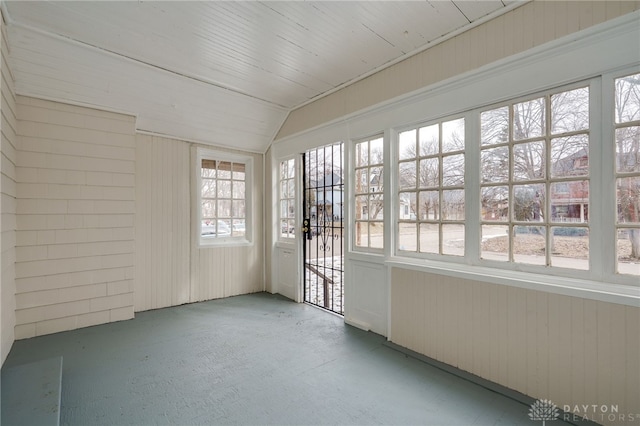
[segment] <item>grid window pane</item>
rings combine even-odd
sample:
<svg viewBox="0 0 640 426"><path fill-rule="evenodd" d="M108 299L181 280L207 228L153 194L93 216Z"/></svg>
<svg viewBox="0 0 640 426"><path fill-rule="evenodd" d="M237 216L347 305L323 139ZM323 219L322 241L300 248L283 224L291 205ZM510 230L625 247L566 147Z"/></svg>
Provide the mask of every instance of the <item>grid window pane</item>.
<svg viewBox="0 0 640 426"><path fill-rule="evenodd" d="M419 144L420 150L419 152L420 156L428 156L437 154L440 152L439 143L439 125L434 125L423 127L419 129Z"/></svg>
<svg viewBox="0 0 640 426"><path fill-rule="evenodd" d="M585 176L589 174L589 139L587 134L581 134L568 137L556 138L551 140L551 169L552 177L579 176Z"/></svg>
<svg viewBox="0 0 640 426"><path fill-rule="evenodd" d="M374 140L370 141L370 154L369 165L382 165L384 157L384 151L383 138L379 138Z"/></svg>
<svg viewBox="0 0 640 426"><path fill-rule="evenodd" d="M483 221L493 221L506 222L509 218L509 186L493 186L491 187L485 187L481 188L481 216Z"/></svg>
<svg viewBox="0 0 640 426"><path fill-rule="evenodd" d="M427 223L423 223L419 225L420 234L419 232L420 240L420 253L431 253L436 254L440 253L440 236L439 232L440 226L437 224Z"/></svg>
<svg viewBox="0 0 640 426"><path fill-rule="evenodd" d="M638 260L640 256L640 228L619 228L617 234L617 257L617 272L622 274L635 275L640 275L640 261Z"/></svg>
<svg viewBox="0 0 640 426"><path fill-rule="evenodd" d="M588 219L590 198L589 163L589 86L562 91L480 113L482 137L480 149L481 200L481 259L495 260L578 269L588 269L588 244L580 255L566 255L553 252L555 235L562 227L550 227L552 223L585 224L582 228L588 236ZM491 225L497 222L505 223L505 227ZM569 243L568 248L575 249L579 245ZM512 132L504 131L508 127Z"/></svg>
<svg viewBox="0 0 640 426"><path fill-rule="evenodd" d="M586 130L589 128L589 89L585 87L552 95L551 98L551 132L555 134Z"/></svg>
<svg viewBox="0 0 640 426"><path fill-rule="evenodd" d="M483 225L481 228L481 258L485 259L503 261L508 261L509 259L510 246L509 227L505 226Z"/></svg>
<svg viewBox="0 0 640 426"><path fill-rule="evenodd" d="M544 160L545 144L541 141L536 142L517 144L513 146L513 179L521 181L535 180L544 179L546 174L545 171L545 164Z"/></svg>
<svg viewBox="0 0 640 426"><path fill-rule="evenodd" d="M442 186L459 186L464 184L464 155L460 154L461 155L453 155L442 157Z"/></svg>
<svg viewBox="0 0 640 426"><path fill-rule="evenodd" d="M507 105L506 106L489 111L485 111L481 113L481 145L495 145L509 142L509 109Z"/></svg>
<svg viewBox="0 0 640 426"><path fill-rule="evenodd" d="M399 185L400 189L411 189L416 187L416 164L415 160L410 162L406 162L400 163L399 170Z"/></svg>
<svg viewBox="0 0 640 426"><path fill-rule="evenodd" d="M550 184L550 191L551 221L556 222L577 222L584 223L588 222L589 185L589 181L584 180L582 181L569 181Z"/></svg>
<svg viewBox="0 0 640 426"><path fill-rule="evenodd" d="M440 162L438 158L429 158L421 160L419 163L420 177L420 187L425 188L429 188L438 187L440 183L439 174L439 166Z"/></svg>
<svg viewBox="0 0 640 426"><path fill-rule="evenodd" d="M615 84L615 123L625 123L640 120L640 74L635 74L616 79Z"/></svg>
<svg viewBox="0 0 640 426"><path fill-rule="evenodd" d="M218 180L217 183L217 197L220 198L231 198L231 181L229 180Z"/></svg>
<svg viewBox="0 0 640 426"><path fill-rule="evenodd" d="M540 137L545 135L545 98L539 98L513 105L513 119L512 123L513 135L513 140L522 140Z"/></svg>
<svg viewBox="0 0 640 426"><path fill-rule="evenodd" d="M616 129L616 170L620 173L640 173L640 126L630 126Z"/></svg>
<svg viewBox="0 0 640 426"><path fill-rule="evenodd" d="M640 73L621 77L615 80L615 170L616 174L615 187L617 215L616 219L617 233L616 257L617 261L616 270L618 274L635 275L640 275Z"/></svg>
<svg viewBox="0 0 640 426"><path fill-rule="evenodd" d="M399 223L398 238L398 249L402 251L417 252L417 238L418 234L417 229L417 223Z"/></svg>
<svg viewBox="0 0 640 426"><path fill-rule="evenodd" d="M465 118L460 118L420 127L403 133L414 135L418 132L419 154L405 155L405 159L416 157L416 161L400 161L398 180L401 191L398 197L399 209L398 219L405 222L399 224L400 233L397 237L398 249L402 251L412 251L422 253L460 255L459 248L450 250L452 233L447 233L441 242L443 222L460 222L457 224L451 223L447 229L457 229L464 226L465 196L464 188L465 155L454 153L465 149ZM407 138L405 145L400 139L398 149L407 151L411 148ZM410 220L415 223L405 223Z"/></svg>
<svg viewBox="0 0 640 426"><path fill-rule="evenodd" d="M634 177L629 177L617 179L616 191L618 218L618 223L625 224L632 224L630 223L640 224L640 176L632 176Z"/></svg>
<svg viewBox="0 0 640 426"><path fill-rule="evenodd" d="M458 256L464 256L465 244L465 234L464 225L460 224L442 224L442 254Z"/></svg>
<svg viewBox="0 0 640 426"><path fill-rule="evenodd" d="M455 151L460 151L464 150L465 140L465 135L464 118L453 120L442 123L442 151L443 153Z"/></svg>
<svg viewBox="0 0 640 426"><path fill-rule="evenodd" d="M487 149L481 151L481 178L483 183L488 183L507 182L509 179L509 149L505 146L495 148Z"/></svg>
<svg viewBox="0 0 640 426"><path fill-rule="evenodd" d="M355 143L354 147L356 160L356 166L354 172L355 186L354 209L355 217L353 242L355 249L382 249L384 239L382 234L383 226L382 222L384 213L384 172L383 165L384 161L383 140L382 136L372 139ZM407 142L408 146L415 148L415 132L412 141ZM404 139L410 139L411 135L405 135ZM363 156L362 152L367 152L368 156ZM408 164L415 164L414 161Z"/></svg>
<svg viewBox="0 0 640 426"><path fill-rule="evenodd" d="M464 190L442 190L441 211L441 216L443 220L450 221L464 221L465 215Z"/></svg>
<svg viewBox="0 0 640 426"><path fill-rule="evenodd" d="M280 161L280 175L279 192L280 206L279 210L280 224L280 239L290 239L295 238L295 159Z"/></svg>
<svg viewBox="0 0 640 426"><path fill-rule="evenodd" d="M543 226L515 226L512 240L514 261L525 264L546 265L546 228Z"/></svg>
<svg viewBox="0 0 640 426"><path fill-rule="evenodd" d="M416 130L405 131L399 134L399 159L401 160L415 158L417 153L416 148Z"/></svg>
<svg viewBox="0 0 640 426"><path fill-rule="evenodd" d="M588 270L589 268L589 232L588 228L582 227L551 227L552 235L550 242L551 256L551 266Z"/></svg>
<svg viewBox="0 0 640 426"><path fill-rule="evenodd" d="M440 217L440 195L439 191L420 191L418 198L418 220L424 220L437 221Z"/></svg>
<svg viewBox="0 0 640 426"><path fill-rule="evenodd" d="M370 248L380 249L384 249L384 227L382 222L369 222Z"/></svg>
<svg viewBox="0 0 640 426"><path fill-rule="evenodd" d="M247 164L242 162L217 160L212 158L200 158L200 173L199 171L201 213L202 219L200 225L201 243L210 243L219 238L245 237L247 213L246 199L248 195L246 190Z"/></svg>
<svg viewBox="0 0 640 426"><path fill-rule="evenodd" d="M356 167L360 167L365 166L369 164L369 154L368 147L369 149L368 143L359 143L355 145L355 159Z"/></svg>

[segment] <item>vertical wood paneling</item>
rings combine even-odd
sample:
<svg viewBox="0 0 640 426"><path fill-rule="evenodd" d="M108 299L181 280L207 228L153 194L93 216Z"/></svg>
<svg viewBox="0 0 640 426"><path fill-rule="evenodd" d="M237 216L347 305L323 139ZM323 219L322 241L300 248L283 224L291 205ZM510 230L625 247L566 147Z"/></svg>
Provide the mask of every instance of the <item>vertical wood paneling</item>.
<svg viewBox="0 0 640 426"><path fill-rule="evenodd" d="M625 407L634 407L640 400L640 361L640 339L630 339L626 341L625 371L628 377L624 392L626 396ZM640 336L640 309L632 307L625 307L625 321L627 328L626 335L633 336Z"/></svg>
<svg viewBox="0 0 640 426"><path fill-rule="evenodd" d="M584 316L584 299L572 298L570 304L569 311L571 318L571 332L568 337L571 347L571 362L570 367L571 371L570 390L572 397L579 401L585 401L585 377L587 373L585 366L585 349L584 345L585 341Z"/></svg>
<svg viewBox="0 0 640 426"><path fill-rule="evenodd" d="M598 344L597 333L598 327L597 323L598 319L598 302L591 300L584 300L584 338L582 346L585 356L585 370L587 367L594 368L595 365L596 370L589 371L585 376L584 380L585 394L584 401L598 401L598 374L597 370L598 362Z"/></svg>
<svg viewBox="0 0 640 426"><path fill-rule="evenodd" d="M640 380L639 373L640 335L640 308L480 282L392 268L391 275L391 340L398 344L533 397L551 400L559 406L594 404L619 405L619 413L634 413L639 410ZM604 418L604 424L617 424Z"/></svg>
<svg viewBox="0 0 640 426"><path fill-rule="evenodd" d="M189 143L164 138L141 135L136 136L136 155L138 159L136 167L136 246L137 272L135 286L137 311L173 306L189 302L190 270L189 262L190 254L190 202Z"/></svg>
<svg viewBox="0 0 640 426"><path fill-rule="evenodd" d="M535 338L529 339L533 342L530 346L535 345L536 360L531 362L536 368L529 368L529 373L536 375L537 384L535 391L532 389L531 394L542 395L547 395L549 390L548 386L549 380L549 348L551 347L549 341L549 301L548 294L543 292L530 292L535 294L536 300L536 314L537 318L535 330Z"/></svg>
<svg viewBox="0 0 640 426"><path fill-rule="evenodd" d="M612 365L611 372L611 380L613 384L611 387L611 393L609 397L610 404L623 404L626 400L626 381L638 380L637 375L635 378L628 376L628 371L627 366L632 363L636 363L640 362L637 358L633 360L627 360L627 347L631 342L635 343L639 337L637 334L632 339L628 334L625 311L627 307L620 305L611 305L611 315L610 332L613 346L611 354L611 361ZM640 404L640 400L636 400L636 407Z"/></svg>
<svg viewBox="0 0 640 426"><path fill-rule="evenodd" d="M614 385L612 381L614 366L612 362L614 357L613 353L614 349L614 340L611 334L612 314L613 306L609 304L599 304L597 307L597 364L596 369L598 378L597 393L597 401L601 401L604 403L609 403Z"/></svg>
<svg viewBox="0 0 640 426"><path fill-rule="evenodd" d="M1 57L0 69L1 121L0 130L1 134L0 155L0 212L1 216L0 241L0 248L2 260L0 267L0 366L4 361L10 350L14 340L15 314L15 294L16 222L16 193L16 172L15 168L16 160L16 153L19 148L19 141L16 135L17 124L14 87L13 77L9 68L7 58L9 53L4 22L0 14L0 45Z"/></svg>
<svg viewBox="0 0 640 426"><path fill-rule="evenodd" d="M422 52L417 55L344 88L334 93L291 112L278 133L276 140L288 136L362 109L455 76L465 72L580 30L631 12L640 8L640 1L583 1L573 2L557 1L551 2L533 1Z"/></svg>

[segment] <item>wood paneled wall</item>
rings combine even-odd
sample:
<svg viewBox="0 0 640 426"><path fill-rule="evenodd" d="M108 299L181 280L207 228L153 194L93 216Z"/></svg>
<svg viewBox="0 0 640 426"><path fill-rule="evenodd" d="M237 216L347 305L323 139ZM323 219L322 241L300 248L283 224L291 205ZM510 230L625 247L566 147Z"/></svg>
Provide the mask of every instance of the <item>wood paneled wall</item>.
<svg viewBox="0 0 640 426"><path fill-rule="evenodd" d="M1 71L0 91L1 95L1 112L0 179L0 193L1 227L0 241L2 261L0 268L0 319L1 323L0 332L0 365L3 363L11 348L14 338L15 316L15 304L16 214L16 158L19 147L19 140L16 135L17 127L14 81L7 59L9 54L9 50L6 38L6 28L0 15Z"/></svg>
<svg viewBox="0 0 640 426"><path fill-rule="evenodd" d="M433 274L393 267L391 287L391 340L400 345L535 398L548 399L560 406L592 404L618 406L620 414L639 413L640 406L640 308ZM605 419L604 424L621 424Z"/></svg>
<svg viewBox="0 0 640 426"><path fill-rule="evenodd" d="M135 130L134 117L87 108L17 96L18 133L21 146L17 156L17 171L16 322L15 337L19 339L102 323L133 318L135 176Z"/></svg>
<svg viewBox="0 0 640 426"><path fill-rule="evenodd" d="M136 266L135 293L135 311L141 311L188 303L190 299L190 199L190 163L189 144L175 140L137 134L136 141Z"/></svg>
<svg viewBox="0 0 640 426"><path fill-rule="evenodd" d="M192 244L191 265L191 301L194 302L256 292L265 291L264 216L264 176L263 155L244 153L253 157L253 180L252 184L253 241L251 245L222 247L197 247L197 244ZM193 213L191 221L195 224L195 217Z"/></svg>
<svg viewBox="0 0 640 426"><path fill-rule="evenodd" d="M262 228L263 197L262 178L262 156L254 154L253 190L254 240L251 246L199 248L196 240L192 241L195 223L193 219L191 181L193 172L191 164L191 150L194 145L188 142L145 135L138 135L136 153L136 255L135 310L140 311L254 292L262 291L264 286L263 272L264 266L264 254Z"/></svg>
<svg viewBox="0 0 640 426"><path fill-rule="evenodd" d="M275 139L280 139L340 118L352 113L464 73L553 40L639 9L640 1L533 1L437 45L327 96L291 112Z"/></svg>

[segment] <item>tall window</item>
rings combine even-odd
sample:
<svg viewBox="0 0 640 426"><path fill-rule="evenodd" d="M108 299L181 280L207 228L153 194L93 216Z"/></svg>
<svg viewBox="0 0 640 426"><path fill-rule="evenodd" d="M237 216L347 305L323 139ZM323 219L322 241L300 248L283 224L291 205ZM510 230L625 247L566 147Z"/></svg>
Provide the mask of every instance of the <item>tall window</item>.
<svg viewBox="0 0 640 426"><path fill-rule="evenodd" d="M200 243L204 245L228 242L250 240L247 230L247 225L249 221L248 208L249 192L247 186L248 178L251 171L251 159L247 157L234 157L223 154L218 155L215 151L200 150L198 156L199 172L198 181L200 189L199 196L199 202L201 207L200 228Z"/></svg>
<svg viewBox="0 0 640 426"><path fill-rule="evenodd" d="M398 184L399 189L398 204L399 208L397 246L399 252L411 252L441 254L463 256L465 247L465 233L464 229L465 205L464 175L465 171L465 123L463 117L401 132L399 136L398 157L399 155Z"/></svg>
<svg viewBox="0 0 640 426"><path fill-rule="evenodd" d="M280 162L279 175L279 191L280 209L279 213L280 235L282 239L291 239L295 237L295 159L289 159Z"/></svg>
<svg viewBox="0 0 640 426"><path fill-rule="evenodd" d="M481 257L485 259L580 269L589 269L589 87L581 87L502 106L481 113L480 163L481 183Z"/></svg>
<svg viewBox="0 0 640 426"><path fill-rule="evenodd" d="M365 248L382 249L384 240L383 223L383 210L384 204L383 191L384 187L383 164L384 157L383 152L383 138L382 136L371 139L354 143L355 173L354 192L355 196L354 217L355 221L354 232L355 239L354 248Z"/></svg>
<svg viewBox="0 0 640 426"><path fill-rule="evenodd" d="M623 274L640 275L640 73L620 78L615 80L615 132L616 166L615 170L616 182L617 216L616 224L617 232L617 272Z"/></svg>

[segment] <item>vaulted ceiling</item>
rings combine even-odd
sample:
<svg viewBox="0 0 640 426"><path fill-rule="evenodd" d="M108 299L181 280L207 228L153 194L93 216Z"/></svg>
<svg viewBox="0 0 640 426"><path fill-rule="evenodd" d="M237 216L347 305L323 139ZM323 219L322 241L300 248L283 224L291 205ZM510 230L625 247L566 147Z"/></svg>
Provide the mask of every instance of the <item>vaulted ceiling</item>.
<svg viewBox="0 0 640 426"><path fill-rule="evenodd" d="M217 145L262 152L267 148L289 111L429 47L442 38L512 9L518 4L507 0L474 1L336 1L230 2L102 1L73 2L7 1L3 3L3 12L7 21L10 61L17 93L135 114L139 130Z"/></svg>

